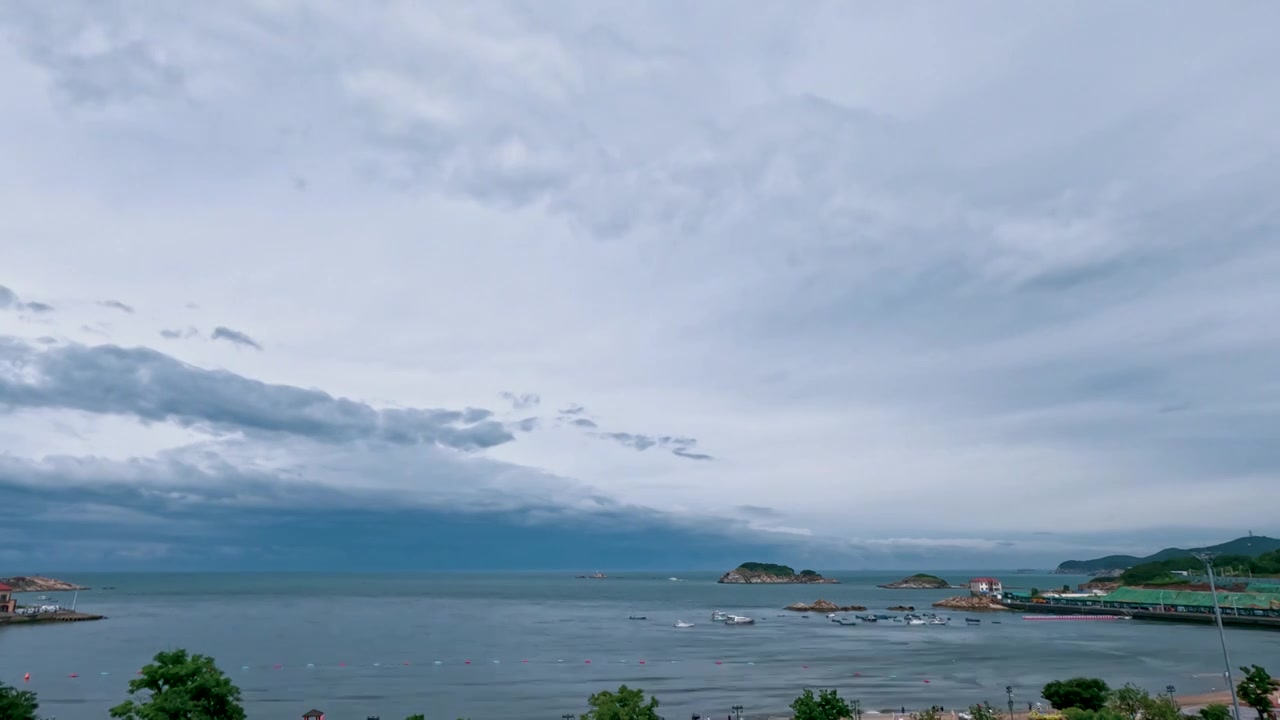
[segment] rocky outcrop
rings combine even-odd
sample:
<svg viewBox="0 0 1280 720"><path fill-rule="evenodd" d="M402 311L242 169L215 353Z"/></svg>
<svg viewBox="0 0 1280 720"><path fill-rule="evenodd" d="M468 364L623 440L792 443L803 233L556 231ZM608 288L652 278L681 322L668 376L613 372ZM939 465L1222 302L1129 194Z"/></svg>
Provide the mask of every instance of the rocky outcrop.
<svg viewBox="0 0 1280 720"><path fill-rule="evenodd" d="M768 565L753 563L747 563L723 575L718 582L725 584L838 584L839 581L825 577L811 570L803 570L797 573L787 566Z"/></svg>
<svg viewBox="0 0 1280 720"><path fill-rule="evenodd" d="M904 606L900 605L887 608L887 610L895 612L914 612L916 607L912 606Z"/></svg>
<svg viewBox="0 0 1280 720"><path fill-rule="evenodd" d="M986 597L964 596L957 596L948 598L932 603L933 607L978 611L999 610L1008 610L1005 607L995 603Z"/></svg>
<svg viewBox="0 0 1280 720"><path fill-rule="evenodd" d="M37 576L17 576L6 578L0 578L0 584L8 585L16 592L50 592L84 590L88 588L52 578Z"/></svg>
<svg viewBox="0 0 1280 720"><path fill-rule="evenodd" d="M864 611L868 608L856 605L844 606L840 606L824 599L820 599L810 604L799 602L786 606L785 610L800 612L821 612L825 613L838 612L849 612Z"/></svg>
<svg viewBox="0 0 1280 720"><path fill-rule="evenodd" d="M932 575L922 574L916 574L897 581L881 585L877 587L892 589L945 589L956 587L951 585L945 580Z"/></svg>

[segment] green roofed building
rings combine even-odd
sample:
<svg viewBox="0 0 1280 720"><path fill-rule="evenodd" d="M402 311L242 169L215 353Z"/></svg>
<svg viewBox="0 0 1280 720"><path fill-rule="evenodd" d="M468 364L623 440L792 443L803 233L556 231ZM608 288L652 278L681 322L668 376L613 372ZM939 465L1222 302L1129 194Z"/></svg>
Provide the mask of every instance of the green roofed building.
<svg viewBox="0 0 1280 720"><path fill-rule="evenodd" d="M1143 588L1122 587L1099 599L1103 607L1145 609L1185 612L1213 612L1213 593L1205 591L1166 590ZM1268 616L1273 611L1280 612L1280 593L1256 592L1220 592L1218 594L1218 603L1226 615L1236 611L1242 615L1250 614Z"/></svg>

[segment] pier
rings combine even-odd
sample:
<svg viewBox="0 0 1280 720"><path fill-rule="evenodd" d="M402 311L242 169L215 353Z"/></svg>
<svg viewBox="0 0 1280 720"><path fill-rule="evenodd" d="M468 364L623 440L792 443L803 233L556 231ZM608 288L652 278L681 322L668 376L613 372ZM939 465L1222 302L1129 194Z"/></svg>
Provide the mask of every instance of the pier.
<svg viewBox="0 0 1280 720"><path fill-rule="evenodd" d="M63 622L80 622L105 619L106 616L72 611L62 611L58 612L43 613L32 615L10 614L0 614L0 625L10 624L14 625L21 624Z"/></svg>
<svg viewBox="0 0 1280 720"><path fill-rule="evenodd" d="M1147 610L1141 609L1104 607L1100 605L1075 605L1057 604L1050 602L1023 602L1006 599L1000 603L1012 610L1038 614L1124 616L1136 619L1166 622L1178 622L1200 624L1214 624L1214 616L1212 612L1179 612L1172 608ZM1222 614L1223 625L1261 628L1280 629L1280 617L1240 615L1233 615L1228 607Z"/></svg>

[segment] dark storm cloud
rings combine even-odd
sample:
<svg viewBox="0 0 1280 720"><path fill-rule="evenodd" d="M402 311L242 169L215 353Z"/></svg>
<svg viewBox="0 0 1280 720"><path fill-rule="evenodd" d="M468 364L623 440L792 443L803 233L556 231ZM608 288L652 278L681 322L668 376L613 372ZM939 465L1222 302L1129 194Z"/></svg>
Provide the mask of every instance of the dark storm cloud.
<svg viewBox="0 0 1280 720"><path fill-rule="evenodd" d="M509 442L514 436L499 423L487 419L488 411L473 408L463 411L439 409L376 409L365 403L332 396L319 390L265 383L228 372L201 369L148 348L124 348L112 345L88 346L73 344L40 351L12 339L0 338L0 404L23 407L66 408L95 413L132 416L151 421L170 421L181 425L250 433L285 433L333 443L375 440L404 444L434 444L459 449L485 448Z"/></svg>
<svg viewBox="0 0 1280 720"><path fill-rule="evenodd" d="M538 394L530 393L523 393L519 394L505 391L500 393L500 397L511 403L512 409L517 410L527 409L538 406L541 402L541 398Z"/></svg>
<svg viewBox="0 0 1280 720"><path fill-rule="evenodd" d="M217 326L211 334L210 338L213 340L225 340L234 344L245 346L261 351L263 349L262 345L246 334L223 326Z"/></svg>
<svg viewBox="0 0 1280 720"><path fill-rule="evenodd" d="M610 440L626 447L632 448L638 451L643 451L656 446L668 449L675 455L682 458L693 460L713 460L713 456L692 451L698 442L693 438L664 435L655 437L649 435L624 432L605 432L595 435L603 439Z"/></svg>
<svg viewBox="0 0 1280 720"><path fill-rule="evenodd" d="M189 327L185 329L162 329L159 333L164 339L184 339L194 337L199 335L199 331L194 327Z"/></svg>
<svg viewBox="0 0 1280 720"><path fill-rule="evenodd" d="M27 311L40 314L52 312L54 308L46 303L40 302L23 302L17 294L12 290L4 286L0 286L0 310L4 310L9 309L21 311Z"/></svg>
<svg viewBox="0 0 1280 720"><path fill-rule="evenodd" d="M100 306L119 310L130 314L134 314L135 310L132 306L116 300L104 300L97 303Z"/></svg>
<svg viewBox="0 0 1280 720"><path fill-rule="evenodd" d="M572 420L572 424L579 427L588 428L594 428L598 427L597 423L587 418L577 418Z"/></svg>

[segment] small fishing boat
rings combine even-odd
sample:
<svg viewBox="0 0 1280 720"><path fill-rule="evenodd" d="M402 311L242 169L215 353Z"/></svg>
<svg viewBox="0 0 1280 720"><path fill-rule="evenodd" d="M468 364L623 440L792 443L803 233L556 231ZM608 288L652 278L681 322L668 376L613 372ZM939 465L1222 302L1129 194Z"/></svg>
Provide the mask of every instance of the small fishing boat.
<svg viewBox="0 0 1280 720"><path fill-rule="evenodd" d="M838 616L837 615L836 613L830 613L825 616L829 619L834 619Z"/></svg>
<svg viewBox="0 0 1280 720"><path fill-rule="evenodd" d="M632 615L627 619L634 620L647 620L647 616L639 615Z"/></svg>
<svg viewBox="0 0 1280 720"><path fill-rule="evenodd" d="M711 620L714 622L722 622L726 620L730 615L718 610L714 610L711 616Z"/></svg>
<svg viewBox="0 0 1280 720"><path fill-rule="evenodd" d="M927 622L927 624L932 625L947 625L949 622L949 618L935 617L930 618Z"/></svg>
<svg viewBox="0 0 1280 720"><path fill-rule="evenodd" d="M837 624L844 626L855 626L858 624L856 621L840 618L833 621Z"/></svg>
<svg viewBox="0 0 1280 720"><path fill-rule="evenodd" d="M915 617L905 619L905 624L914 626L919 625L926 625L927 623L926 619Z"/></svg>
<svg viewBox="0 0 1280 720"><path fill-rule="evenodd" d="M727 625L750 625L755 623L755 619L746 616L728 615L724 622Z"/></svg>
<svg viewBox="0 0 1280 720"><path fill-rule="evenodd" d="M681 621L677 621L674 625L675 628L688 628L693 627L696 625L693 623Z"/></svg>
<svg viewBox="0 0 1280 720"><path fill-rule="evenodd" d="M981 623L981 620L976 618L965 618L966 624L971 625L977 625Z"/></svg>

